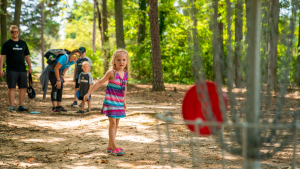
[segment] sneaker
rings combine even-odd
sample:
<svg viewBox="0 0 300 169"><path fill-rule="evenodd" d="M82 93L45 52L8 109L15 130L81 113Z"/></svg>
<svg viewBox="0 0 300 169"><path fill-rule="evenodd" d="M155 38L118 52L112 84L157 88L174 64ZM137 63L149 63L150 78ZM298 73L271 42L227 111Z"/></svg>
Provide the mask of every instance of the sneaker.
<svg viewBox="0 0 300 169"><path fill-rule="evenodd" d="M59 106L58 109L59 112L66 112L68 111L61 106Z"/></svg>
<svg viewBox="0 0 300 169"><path fill-rule="evenodd" d="M83 111L79 110L75 113L86 113Z"/></svg>
<svg viewBox="0 0 300 169"><path fill-rule="evenodd" d="M28 111L28 109L27 109L23 106L19 106L18 109L18 111Z"/></svg>
<svg viewBox="0 0 300 169"><path fill-rule="evenodd" d="M112 150L111 154L114 155L118 156L122 156L126 153L119 148L114 149L116 150Z"/></svg>
<svg viewBox="0 0 300 169"><path fill-rule="evenodd" d="M71 106L76 107L78 107L77 101L74 101L71 105Z"/></svg>
<svg viewBox="0 0 300 169"><path fill-rule="evenodd" d="M9 112L10 111L11 112L15 112L15 107L14 106L10 106Z"/></svg>
<svg viewBox="0 0 300 169"><path fill-rule="evenodd" d="M89 110L86 111L87 113L92 111Z"/></svg>
<svg viewBox="0 0 300 169"><path fill-rule="evenodd" d="M58 108L57 107L53 107L52 110L52 112L57 112L55 113L59 112Z"/></svg>

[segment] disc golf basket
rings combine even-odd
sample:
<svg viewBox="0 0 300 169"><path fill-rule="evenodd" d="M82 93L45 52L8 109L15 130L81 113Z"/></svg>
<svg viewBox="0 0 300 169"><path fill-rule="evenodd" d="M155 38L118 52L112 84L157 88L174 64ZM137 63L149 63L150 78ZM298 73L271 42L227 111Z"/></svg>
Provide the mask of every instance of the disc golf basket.
<svg viewBox="0 0 300 169"><path fill-rule="evenodd" d="M262 165L260 161L272 158L285 149L291 153L287 155L288 168L297 168L298 139L299 121L299 103L288 101L290 96L287 91L289 83L290 64L294 45L294 34L298 5L298 0L291 0L290 16L286 21L289 25L289 30L284 31L280 36L286 48L283 64L279 65L282 75L278 77L278 84L273 84L268 73L268 38L267 34L270 29L264 25L261 16L268 14L264 7L269 5L268 1L252 0L247 2L246 7L247 19L247 32L245 44L246 50L242 69L245 73L242 83L243 88L233 88L234 74L231 26L232 2L226 0L227 12L227 34L228 38L227 47L227 61L226 74L217 66L215 82L206 82L197 32L197 21L195 16L197 9L194 0L190 0L191 29L189 33L192 53L191 58L195 84L186 94L183 100L181 113L171 112L157 114L157 129L159 140L161 164L176 168L227 168L225 156L229 155L237 161L233 167L251 169L268 168L267 164ZM212 44L213 48L214 63L221 63L220 52L220 44L218 40L218 0L212 0L212 7L214 11L212 15L213 40ZM202 153L205 148L220 155L220 159L208 159L206 155ZM202 140L214 142L218 146L211 146ZM223 74L226 78L226 84L222 79ZM215 167L208 167L207 164L214 164ZM223 85L227 87L222 89ZM278 87L273 90L274 86Z"/></svg>

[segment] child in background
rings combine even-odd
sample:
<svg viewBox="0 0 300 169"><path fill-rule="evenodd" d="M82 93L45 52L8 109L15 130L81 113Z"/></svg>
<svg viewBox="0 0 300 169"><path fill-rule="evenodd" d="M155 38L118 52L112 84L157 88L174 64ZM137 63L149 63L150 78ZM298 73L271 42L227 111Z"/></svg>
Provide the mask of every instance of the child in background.
<svg viewBox="0 0 300 169"><path fill-rule="evenodd" d="M127 51L123 49L119 49L114 52L111 61L111 67L109 71L107 71L104 77L94 85L92 89L84 96L84 100L87 100L90 94L91 94L103 84L108 81L105 98L103 105L102 112L108 116L109 122L109 140L107 150L107 152L116 155L120 156L124 155L124 149L117 147L115 139L116 137L117 129L120 119L126 117L125 111L126 107L126 101L125 101L127 89L126 85L128 81L129 59Z"/></svg>
<svg viewBox="0 0 300 169"><path fill-rule="evenodd" d="M78 82L79 84L79 100L82 100L81 106L81 110L80 110L76 113L84 113L84 108L85 100L83 99L85 95L89 92L91 88L94 83L93 78L90 72L89 73L90 67L90 66L89 62L85 61L84 61L81 68L83 71L83 72L79 74ZM90 112L91 110L91 97L89 94L89 96L86 100L88 103L88 108L87 112Z"/></svg>

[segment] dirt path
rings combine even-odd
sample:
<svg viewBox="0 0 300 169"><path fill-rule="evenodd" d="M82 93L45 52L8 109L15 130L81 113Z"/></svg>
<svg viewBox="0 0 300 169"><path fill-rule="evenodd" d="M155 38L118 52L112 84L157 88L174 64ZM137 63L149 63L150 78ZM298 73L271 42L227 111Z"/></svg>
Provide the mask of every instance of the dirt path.
<svg viewBox="0 0 300 169"><path fill-rule="evenodd" d="M95 92L92 97L92 112L84 114L78 114L74 113L79 109L70 106L73 100L74 85L70 78L65 81L63 100L62 106L66 108L69 112L57 114L51 112L50 95L51 87L48 89L47 98L42 101L42 94L40 82L35 82L33 86L37 93L37 97L33 100L26 99L26 106L32 111L41 111L41 114L18 113L11 113L7 111L9 107L8 100L4 83L1 83L0 108L0 168L23 168L25 167L36 168L134 168L140 166L143 168L159 166L159 152L155 127L155 120L152 115L157 112L164 112L168 110L176 111L180 111L181 101L185 92L190 86L167 85L167 92L150 92L151 85L129 85L127 96L127 117L121 120L117 136L117 145L125 149L126 155L119 157L111 156L106 153L106 149L108 138L108 122L106 116L100 114L105 92L106 86L103 86ZM176 86L177 92L172 91ZM18 103L18 99L16 99L16 106ZM30 162L31 157L34 160Z"/></svg>
<svg viewBox="0 0 300 169"><path fill-rule="evenodd" d="M78 109L70 106L73 101L74 84L69 77L65 83L64 89L63 102L62 106L66 108L69 112L57 114L51 112L50 96L51 86L48 90L48 94L46 99L42 100L41 86L38 81L34 83L34 88L37 93L37 97L29 105L29 99L26 98L26 107L29 107L31 111L41 111L41 114L19 113L12 113L7 111L9 107L5 85L4 83L0 83L0 162L0 168L41 168L50 169L81 168L87 169L96 168L162 168L159 142L166 143L167 141L165 133L162 138L158 138L154 113L170 111L176 114L181 112L181 103L186 90L191 87L187 85L166 85L166 92L150 92L151 85L128 85L126 118L121 120L117 136L117 145L125 149L125 155L120 157L113 156L106 153L106 149L108 140L108 122L106 116L99 113L103 102L106 86L103 86L95 92L92 97L92 112L84 114L75 114ZM221 150L219 145L214 141L213 137L202 137L201 140L202 168L221 168ZM188 143L174 146L178 157L174 157L176 168L192 168L192 156L189 148L192 146ZM174 144L180 141L188 140L189 132L185 126L171 126L171 140ZM226 154L226 167L231 168L241 168L242 162L241 157ZM280 168L289 164L283 157L275 160L263 162L265 168ZM163 155L167 165L170 165L170 159L167 155ZM165 131L165 124L161 123L162 132ZM284 155L290 157L291 151ZM175 117L181 118L180 114ZM173 90L176 86L176 92Z"/></svg>

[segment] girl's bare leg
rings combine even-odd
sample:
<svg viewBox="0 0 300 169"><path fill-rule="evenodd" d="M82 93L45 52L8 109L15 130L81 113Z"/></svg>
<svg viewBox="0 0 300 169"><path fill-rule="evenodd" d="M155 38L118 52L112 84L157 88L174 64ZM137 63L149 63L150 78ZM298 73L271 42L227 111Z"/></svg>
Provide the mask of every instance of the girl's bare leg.
<svg viewBox="0 0 300 169"><path fill-rule="evenodd" d="M117 148L115 140L116 134L117 119L111 117L107 117L109 118L109 141L108 148L112 148L113 150Z"/></svg>

